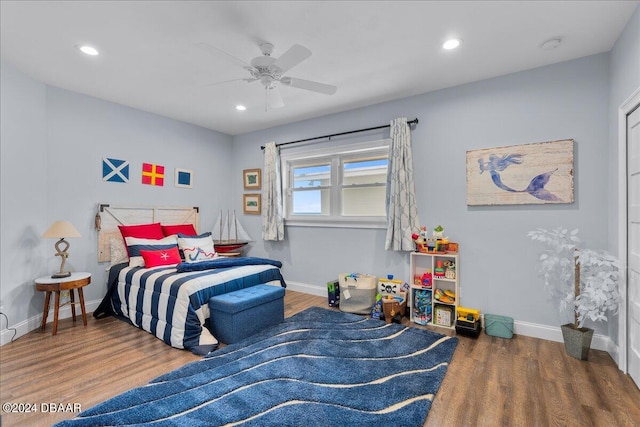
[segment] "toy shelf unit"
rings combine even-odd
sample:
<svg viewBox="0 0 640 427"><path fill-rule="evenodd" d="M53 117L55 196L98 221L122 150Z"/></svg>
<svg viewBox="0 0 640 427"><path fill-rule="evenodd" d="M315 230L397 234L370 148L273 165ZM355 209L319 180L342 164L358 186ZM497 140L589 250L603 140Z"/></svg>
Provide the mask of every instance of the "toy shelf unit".
<svg viewBox="0 0 640 427"><path fill-rule="evenodd" d="M434 253L412 252L410 256L410 266L411 280L409 303L410 309L410 321L422 325L430 325L447 328L454 329L457 309L460 296L458 266L459 253Z"/></svg>

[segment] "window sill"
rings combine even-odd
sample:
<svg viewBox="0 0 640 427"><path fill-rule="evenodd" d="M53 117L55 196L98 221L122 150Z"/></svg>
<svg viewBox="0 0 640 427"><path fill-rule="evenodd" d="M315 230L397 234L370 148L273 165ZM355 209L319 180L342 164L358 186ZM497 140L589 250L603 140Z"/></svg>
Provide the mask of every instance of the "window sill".
<svg viewBox="0 0 640 427"><path fill-rule="evenodd" d="M331 228L342 228L365 229L387 229L386 219L356 218L342 219L329 219L325 218L317 219L306 218L304 219L285 219L285 226L290 227L308 227Z"/></svg>

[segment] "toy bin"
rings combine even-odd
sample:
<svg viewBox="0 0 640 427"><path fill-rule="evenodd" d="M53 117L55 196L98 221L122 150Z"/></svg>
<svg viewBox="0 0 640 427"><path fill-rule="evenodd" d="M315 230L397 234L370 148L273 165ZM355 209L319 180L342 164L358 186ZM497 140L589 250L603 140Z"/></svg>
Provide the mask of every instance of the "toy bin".
<svg viewBox="0 0 640 427"><path fill-rule="evenodd" d="M373 306L376 302L377 288L377 278L371 275L355 273L350 274L340 274L338 282L340 294L339 303L340 311L359 314L370 314Z"/></svg>
<svg viewBox="0 0 640 427"><path fill-rule="evenodd" d="M440 305L435 304L434 313L434 320L435 318L434 324L439 326L443 326L450 327L453 325L454 315L454 308L450 306Z"/></svg>
<svg viewBox="0 0 640 427"><path fill-rule="evenodd" d="M487 335L510 339L513 337L514 325L514 321L512 317L490 314L485 314L484 318L485 322L485 332Z"/></svg>

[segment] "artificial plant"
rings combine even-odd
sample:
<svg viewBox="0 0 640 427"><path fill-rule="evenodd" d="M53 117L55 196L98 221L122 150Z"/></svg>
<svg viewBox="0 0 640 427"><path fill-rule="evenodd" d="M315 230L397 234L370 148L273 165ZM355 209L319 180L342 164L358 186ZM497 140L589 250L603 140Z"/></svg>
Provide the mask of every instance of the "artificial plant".
<svg viewBox="0 0 640 427"><path fill-rule="evenodd" d="M620 261L616 257L606 252L583 248L583 243L578 236L578 229L571 231L561 227L552 230L538 229L528 232L528 237L543 244L545 248L539 258L541 274L544 278L545 287L549 292L552 299L557 303L560 312L564 312L571 308L574 315L574 324L575 328L581 328L586 319L597 321L607 320L606 312L616 312L619 304Z"/></svg>

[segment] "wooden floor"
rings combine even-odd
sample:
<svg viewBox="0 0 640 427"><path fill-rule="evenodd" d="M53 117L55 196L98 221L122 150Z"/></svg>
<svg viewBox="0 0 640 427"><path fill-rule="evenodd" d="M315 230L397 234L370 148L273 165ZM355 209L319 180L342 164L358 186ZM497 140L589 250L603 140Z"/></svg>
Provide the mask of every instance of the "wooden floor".
<svg viewBox="0 0 640 427"><path fill-rule="evenodd" d="M606 352L591 350L588 361L579 361L566 355L562 344L521 336L509 340L482 335L477 339L461 337L450 366L424 426L640 426L640 392L628 375L622 374ZM188 351L173 349L151 335L114 318L97 320L90 316L86 329L80 320L73 325L70 319L61 320L57 336L52 336L50 323L45 332L33 331L12 343L0 347L0 400L2 404L13 403L34 404L38 412L19 414L2 412L1 426L49 426L55 422L74 417L74 404L85 409L199 358ZM326 298L287 291L285 299L285 313L287 317L314 305L326 307Z"/></svg>

